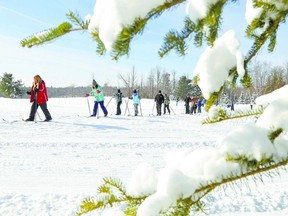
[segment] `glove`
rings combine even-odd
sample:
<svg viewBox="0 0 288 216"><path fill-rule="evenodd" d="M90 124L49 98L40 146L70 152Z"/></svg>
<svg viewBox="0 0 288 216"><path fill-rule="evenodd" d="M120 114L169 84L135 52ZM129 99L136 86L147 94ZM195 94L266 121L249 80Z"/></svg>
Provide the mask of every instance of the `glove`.
<svg viewBox="0 0 288 216"><path fill-rule="evenodd" d="M31 92L29 91L25 92L28 94L26 95L31 95Z"/></svg>
<svg viewBox="0 0 288 216"><path fill-rule="evenodd" d="M34 90L36 93L40 91L38 90L40 89L36 88Z"/></svg>
<svg viewBox="0 0 288 216"><path fill-rule="evenodd" d="M85 97L89 97L90 95L89 94L85 94Z"/></svg>
<svg viewBox="0 0 288 216"><path fill-rule="evenodd" d="M99 90L97 90L97 94L100 94L102 92Z"/></svg>

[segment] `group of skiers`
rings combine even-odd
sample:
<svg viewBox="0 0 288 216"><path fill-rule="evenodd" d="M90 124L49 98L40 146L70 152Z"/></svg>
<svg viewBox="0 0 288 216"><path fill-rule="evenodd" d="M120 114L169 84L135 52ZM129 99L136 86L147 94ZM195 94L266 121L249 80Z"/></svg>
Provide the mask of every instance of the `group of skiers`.
<svg viewBox="0 0 288 216"><path fill-rule="evenodd" d="M24 121L34 121L39 105L42 110L45 116L45 121L51 121L52 119L51 115L47 107L48 96L45 82L39 75L35 75L34 78L31 89L26 93L30 95L30 101L32 104L29 117ZM104 104L104 95L103 88L93 79L92 89L90 93L85 95L86 97L90 96L94 96L94 103L93 112L90 117L97 117L98 107L100 105L105 117L109 114ZM156 106L157 116L161 116L162 104L164 104L164 114L166 114L166 110L170 115L170 109L169 105L171 100L167 94L162 94L161 90L159 90L154 99ZM198 106L198 113L201 113L201 107L204 103L204 100L199 99L195 97L191 97L187 96L185 99L186 114L195 114ZM139 93L135 88L129 98L133 101L134 111L134 116L138 116L139 113L138 108L140 104L140 98ZM116 115L121 115L121 106L124 96L120 89L118 89L114 96L116 104ZM126 108L128 106L126 101ZM154 111L154 106L152 111Z"/></svg>
<svg viewBox="0 0 288 216"><path fill-rule="evenodd" d="M201 107L204 106L205 102L205 100L200 98L187 96L186 97L184 100L185 104L185 113L188 114L193 114L200 113L202 112Z"/></svg>
<svg viewBox="0 0 288 216"><path fill-rule="evenodd" d="M95 98L94 104L93 113L91 116L91 117L95 117L97 114L98 109L98 105L99 103L104 115L105 118L108 114L108 112L105 106L104 105L104 95L102 87L94 80L93 81L92 92L91 90L90 94L86 94L85 96L94 96ZM121 106L123 99L124 96L120 89L118 89L114 96L116 104L116 115L121 115ZM137 116L139 112L138 109L138 107L140 103L140 97L138 91L135 89L134 89L131 97L128 98L133 100L134 110L134 115Z"/></svg>

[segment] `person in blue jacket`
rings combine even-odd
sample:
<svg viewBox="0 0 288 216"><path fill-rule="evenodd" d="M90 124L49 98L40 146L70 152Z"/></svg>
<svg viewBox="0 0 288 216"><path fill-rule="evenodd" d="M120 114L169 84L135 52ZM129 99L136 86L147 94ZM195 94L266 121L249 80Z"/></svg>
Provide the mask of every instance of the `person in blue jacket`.
<svg viewBox="0 0 288 216"><path fill-rule="evenodd" d="M136 89L134 89L133 92L132 97L134 108L135 116L139 115L138 114L138 106L140 102L140 97Z"/></svg>

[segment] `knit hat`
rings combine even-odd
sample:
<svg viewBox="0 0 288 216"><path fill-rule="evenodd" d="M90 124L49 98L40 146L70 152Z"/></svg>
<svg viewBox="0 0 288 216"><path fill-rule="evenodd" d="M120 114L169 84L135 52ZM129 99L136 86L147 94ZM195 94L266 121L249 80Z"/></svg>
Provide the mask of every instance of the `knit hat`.
<svg viewBox="0 0 288 216"><path fill-rule="evenodd" d="M135 89L134 88L133 93L137 93L137 90Z"/></svg>

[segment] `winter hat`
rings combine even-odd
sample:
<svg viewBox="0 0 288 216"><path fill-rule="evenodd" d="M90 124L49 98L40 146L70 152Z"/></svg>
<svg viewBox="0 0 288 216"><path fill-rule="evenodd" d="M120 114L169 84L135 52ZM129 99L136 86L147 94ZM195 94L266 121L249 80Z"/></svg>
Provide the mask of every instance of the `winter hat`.
<svg viewBox="0 0 288 216"><path fill-rule="evenodd" d="M118 91L118 93L122 92L119 90L121 89L116 90Z"/></svg>
<svg viewBox="0 0 288 216"><path fill-rule="evenodd" d="M134 88L133 93L137 93L137 90L135 89Z"/></svg>
<svg viewBox="0 0 288 216"><path fill-rule="evenodd" d="M159 93L161 93L161 90L159 90Z"/></svg>

